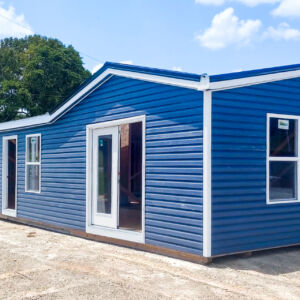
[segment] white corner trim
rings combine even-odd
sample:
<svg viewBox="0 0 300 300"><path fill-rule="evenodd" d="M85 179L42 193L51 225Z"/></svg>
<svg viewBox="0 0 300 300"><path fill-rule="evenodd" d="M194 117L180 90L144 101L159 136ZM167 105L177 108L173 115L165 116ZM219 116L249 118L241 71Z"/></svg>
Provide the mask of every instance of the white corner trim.
<svg viewBox="0 0 300 300"><path fill-rule="evenodd" d="M214 91L221 90L236 88L246 86L260 84L264 83L277 81L290 79L300 77L300 70L295 70L297 71L278 72L278 73L248 77L237 79L228 80L216 82L211 82L209 86L209 89Z"/></svg>
<svg viewBox="0 0 300 300"><path fill-rule="evenodd" d="M211 257L211 211L212 207L211 198L211 142L212 120L212 91L204 91L203 96L203 257Z"/></svg>

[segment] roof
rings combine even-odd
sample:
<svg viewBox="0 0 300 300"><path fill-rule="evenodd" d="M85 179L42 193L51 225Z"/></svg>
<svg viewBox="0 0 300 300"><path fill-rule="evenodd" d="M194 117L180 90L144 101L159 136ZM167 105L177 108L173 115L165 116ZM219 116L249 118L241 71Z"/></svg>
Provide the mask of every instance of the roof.
<svg viewBox="0 0 300 300"><path fill-rule="evenodd" d="M216 82L220 81L237 79L250 77L274 74L282 72L287 72L300 70L300 64L295 64L293 65L281 66L277 67L258 69L253 70L238 72L234 72L225 74L215 75L211 76L210 78L211 82Z"/></svg>
<svg viewBox="0 0 300 300"><path fill-rule="evenodd" d="M0 131L7 131L20 128L24 128L53 123L64 114L107 80L113 76L119 76L141 80L163 84L170 85L202 91L214 91L228 89L274 81L300 77L300 64L261 69L217 75L208 76L207 74L198 74L175 71L131 65L110 62L106 62L100 69L89 78L68 98L51 112L43 115L19 120L0 123Z"/></svg>
<svg viewBox="0 0 300 300"><path fill-rule="evenodd" d="M110 69L135 72L142 74L161 76L167 77L169 78L187 80L192 81L199 82L201 78L201 75L192 73L181 72L162 69L156 68L145 67L120 63L109 62L105 62L103 66L96 72L86 80L75 90L71 96L54 108L53 113L59 107L60 107L90 83L102 73L107 70Z"/></svg>

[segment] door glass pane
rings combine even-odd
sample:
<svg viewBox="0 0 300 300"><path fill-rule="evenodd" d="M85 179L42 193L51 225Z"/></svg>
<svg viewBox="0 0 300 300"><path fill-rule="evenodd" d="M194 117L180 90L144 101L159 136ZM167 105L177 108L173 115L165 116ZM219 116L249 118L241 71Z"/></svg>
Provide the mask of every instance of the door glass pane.
<svg viewBox="0 0 300 300"><path fill-rule="evenodd" d="M279 162L272 161L270 164L270 200L292 200L296 199L296 195L297 191L296 189L297 175L297 162Z"/></svg>
<svg viewBox="0 0 300 300"><path fill-rule="evenodd" d="M98 185L97 206L97 213L111 214L111 188L112 166L112 135L108 135L104 136L99 136L98 139Z"/></svg>
<svg viewBox="0 0 300 300"><path fill-rule="evenodd" d="M296 139L296 134L297 120L290 119L270 118L270 156L281 157L293 157L297 156Z"/></svg>
<svg viewBox="0 0 300 300"><path fill-rule="evenodd" d="M30 191L39 191L39 187L40 167L39 165L28 165L26 166L27 170L27 190Z"/></svg>

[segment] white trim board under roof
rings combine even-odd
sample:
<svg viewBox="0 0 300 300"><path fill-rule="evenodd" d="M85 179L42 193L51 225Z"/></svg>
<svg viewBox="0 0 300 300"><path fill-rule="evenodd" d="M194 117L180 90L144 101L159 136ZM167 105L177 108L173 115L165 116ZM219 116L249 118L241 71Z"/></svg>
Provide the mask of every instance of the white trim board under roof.
<svg viewBox="0 0 300 300"><path fill-rule="evenodd" d="M216 81L212 78L218 77L218 75L210 78L207 74L199 75L180 72L170 71L126 65L114 63L106 63L103 67L90 78L75 94L52 113L48 113L39 116L18 120L0 123L0 131L7 131L24 128L39 126L53 123L97 88L107 81L113 76L117 76L174 86L202 91L216 91L269 82L290 79L300 77L300 68L291 69L282 67L278 68L273 68L269 74L263 73L258 70L256 76L255 71L242 72L238 79L229 75L224 75L222 80Z"/></svg>

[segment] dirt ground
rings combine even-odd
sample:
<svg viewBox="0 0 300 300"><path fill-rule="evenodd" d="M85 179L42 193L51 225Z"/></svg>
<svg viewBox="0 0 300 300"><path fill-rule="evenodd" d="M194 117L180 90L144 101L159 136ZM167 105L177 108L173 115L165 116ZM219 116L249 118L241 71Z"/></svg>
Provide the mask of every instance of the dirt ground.
<svg viewBox="0 0 300 300"><path fill-rule="evenodd" d="M295 247L258 253L249 258L234 257L220 258L214 261L211 265L207 266L128 249L51 232L31 227L0 221L0 299L131 299L290 299L300 299L300 247Z"/></svg>

